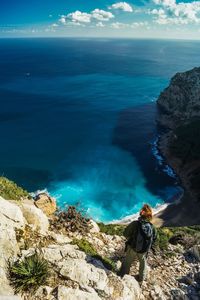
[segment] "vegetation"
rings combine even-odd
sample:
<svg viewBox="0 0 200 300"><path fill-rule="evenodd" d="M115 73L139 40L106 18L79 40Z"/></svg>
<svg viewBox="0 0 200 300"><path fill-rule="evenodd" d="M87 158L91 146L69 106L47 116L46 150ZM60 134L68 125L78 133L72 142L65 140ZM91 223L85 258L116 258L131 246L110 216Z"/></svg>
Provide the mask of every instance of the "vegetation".
<svg viewBox="0 0 200 300"><path fill-rule="evenodd" d="M100 260L106 268L110 270L115 271L116 269L115 263L110 259L107 257L103 257L97 253L96 249L95 249L91 243L90 243L85 239L74 239L72 242L72 244L74 244L78 246L80 250L81 250L93 258Z"/></svg>
<svg viewBox="0 0 200 300"><path fill-rule="evenodd" d="M45 284L47 283L47 279L49 275L49 267L47 261L45 260L41 257L36 254L33 255L28 257L26 257L22 260L19 260L15 262L10 266L9 271L10 279L11 283L14 287L15 293L21 293L23 294L27 292L32 293L34 293L40 286Z"/></svg>
<svg viewBox="0 0 200 300"><path fill-rule="evenodd" d="M184 245L185 248L189 248L195 244L197 244L200 239L200 226L191 226L187 227L172 227L166 228L166 227L158 229L158 237L155 246L159 249L163 251L167 251L169 243L176 244L178 243Z"/></svg>
<svg viewBox="0 0 200 300"><path fill-rule="evenodd" d="M85 217L83 212L78 210L76 206L69 206L66 211L62 211L58 212L56 216L51 220L51 229L53 230L57 230L63 232L78 232L82 234L83 235L89 232L90 228L89 219Z"/></svg>
<svg viewBox="0 0 200 300"><path fill-rule="evenodd" d="M11 200L20 200L23 198L31 198L30 194L27 191L20 187L12 181L11 181L4 177L0 177L0 197L1 195L4 199Z"/></svg>
<svg viewBox="0 0 200 300"><path fill-rule="evenodd" d="M121 225L111 224L98 223L98 225L100 229L100 231L106 234L111 235L117 235L122 236L125 228L126 227L125 225Z"/></svg>
<svg viewBox="0 0 200 300"><path fill-rule="evenodd" d="M183 125L177 128L174 133L175 137L171 143L170 148L171 153L176 157L180 158L184 164L187 162L191 162L191 161L200 159L200 120L198 119L199 120L194 120L188 124Z"/></svg>

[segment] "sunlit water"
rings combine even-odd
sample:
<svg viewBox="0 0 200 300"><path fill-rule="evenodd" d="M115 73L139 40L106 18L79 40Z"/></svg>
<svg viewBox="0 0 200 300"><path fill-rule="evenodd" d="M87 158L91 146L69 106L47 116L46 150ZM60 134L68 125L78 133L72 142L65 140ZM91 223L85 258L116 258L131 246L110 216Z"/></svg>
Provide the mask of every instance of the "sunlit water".
<svg viewBox="0 0 200 300"><path fill-rule="evenodd" d="M155 143L157 134L155 122L156 114L156 100L161 90L168 85L170 77L178 71L183 71L199 65L200 43L194 42L119 40L79 40L57 39L18 39L16 40L0 40L0 134L1 138L0 157L0 173L7 176L31 191L46 188L57 200L60 207L64 208L66 204L77 204L96 220L109 221L119 219L137 212L143 203L147 202L154 206L173 200L179 191L174 173L164 164L156 151Z"/></svg>

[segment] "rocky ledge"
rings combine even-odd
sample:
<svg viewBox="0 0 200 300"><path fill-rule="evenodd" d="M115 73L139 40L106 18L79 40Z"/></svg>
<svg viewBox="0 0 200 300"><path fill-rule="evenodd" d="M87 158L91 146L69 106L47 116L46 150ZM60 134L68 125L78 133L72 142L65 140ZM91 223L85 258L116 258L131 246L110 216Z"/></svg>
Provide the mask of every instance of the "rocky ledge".
<svg viewBox="0 0 200 300"><path fill-rule="evenodd" d="M47 215L42 211L43 205L38 209L32 199L6 200L0 196L0 299L47 300L101 300L147 300L188 299L197 300L200 296L200 270L199 266L200 256L200 231L200 227L178 229L172 228L159 229L159 235L157 245L157 254L149 253L149 260L148 279L141 287L135 278L139 267L133 266L130 274L120 278L117 273L124 255L124 242L123 231L125 227L121 225L112 225L98 224L91 220L84 217L71 206L66 212L55 212L49 217L49 209L45 210ZM49 198L43 197L49 204Z"/></svg>

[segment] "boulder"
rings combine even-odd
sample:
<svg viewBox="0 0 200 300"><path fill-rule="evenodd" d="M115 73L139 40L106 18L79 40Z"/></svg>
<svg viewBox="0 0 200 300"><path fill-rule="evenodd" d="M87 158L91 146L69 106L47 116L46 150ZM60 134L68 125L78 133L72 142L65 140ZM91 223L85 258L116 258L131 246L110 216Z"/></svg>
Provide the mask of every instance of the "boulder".
<svg viewBox="0 0 200 300"><path fill-rule="evenodd" d="M25 222L22 212L18 206L14 203L8 202L10 201L3 199L0 195L0 214L1 214L7 218L9 220L13 222L13 226L14 228L18 228L20 229L24 228Z"/></svg>
<svg viewBox="0 0 200 300"><path fill-rule="evenodd" d="M85 259L86 258L86 254L84 252L77 250L77 246L76 245L72 245L69 244L65 245L49 245L48 247L40 249L43 255L46 260L53 264L57 264L57 263L65 258L81 259Z"/></svg>
<svg viewBox="0 0 200 300"><path fill-rule="evenodd" d="M124 284L123 294L120 300L127 299L125 300L130 300L134 299L135 300L139 299L141 294L141 290L139 284L135 279L135 278L129 275L125 275L122 280L123 286Z"/></svg>
<svg viewBox="0 0 200 300"><path fill-rule="evenodd" d="M49 196L49 195L45 193L41 193L37 195L34 202L35 206L40 209L48 216L52 215L56 210L56 203L55 199Z"/></svg>
<svg viewBox="0 0 200 300"><path fill-rule="evenodd" d="M68 244L72 242L72 241L73 240L68 237L64 235L60 234L56 234L56 233L52 231L48 233L50 234L49 235L53 238L56 243L61 245L64 244Z"/></svg>
<svg viewBox="0 0 200 300"><path fill-rule="evenodd" d="M59 264L60 270L60 274L64 277L73 281L77 282L82 288L86 288L86 289L90 286L97 290L104 291L104 292L109 294L107 285L108 283L108 279L105 271L101 269L97 268L91 264L87 263L85 260L81 259L73 259L69 258Z"/></svg>
<svg viewBox="0 0 200 300"><path fill-rule="evenodd" d="M90 231L89 229L90 233L99 233L100 231L100 229L98 225L95 221L91 219L92 220L89 220Z"/></svg>
<svg viewBox="0 0 200 300"><path fill-rule="evenodd" d="M5 298L2 296L9 296L7 295L13 296L14 294L14 292L12 288L9 284L9 280L7 279L5 265L3 269L0 265L0 300ZM10 298L11 300L11 297Z"/></svg>
<svg viewBox="0 0 200 300"><path fill-rule="evenodd" d="M0 197L0 295L14 295L13 289L10 287L9 282L6 275L7 271L7 261L16 257L19 252L19 248L17 243L16 234L17 229L23 230L25 225L25 221L23 217L22 213L20 209L17 205L6 200Z"/></svg>
<svg viewBox="0 0 200 300"><path fill-rule="evenodd" d="M64 286L59 286L58 288L57 299L60 300L99 300L101 299L95 291L91 292L87 292L76 289L68 288Z"/></svg>
<svg viewBox="0 0 200 300"><path fill-rule="evenodd" d="M33 230L37 230L40 234L45 235L47 234L49 226L49 222L47 217L41 210L36 207L31 203L30 204L24 203L21 204L21 209L26 220L29 225L31 225Z"/></svg>

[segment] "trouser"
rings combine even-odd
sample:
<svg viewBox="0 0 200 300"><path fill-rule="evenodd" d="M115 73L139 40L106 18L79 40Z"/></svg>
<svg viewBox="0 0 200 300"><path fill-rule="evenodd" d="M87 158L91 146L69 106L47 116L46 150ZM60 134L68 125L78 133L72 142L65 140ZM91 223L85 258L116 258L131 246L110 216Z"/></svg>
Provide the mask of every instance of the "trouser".
<svg viewBox="0 0 200 300"><path fill-rule="evenodd" d="M145 280L146 276L147 266L147 253L138 253L136 252L128 245L125 258L124 258L120 272L119 272L121 276L124 276L125 274L129 274L132 263L136 261L138 258L139 262L139 281L141 281Z"/></svg>

